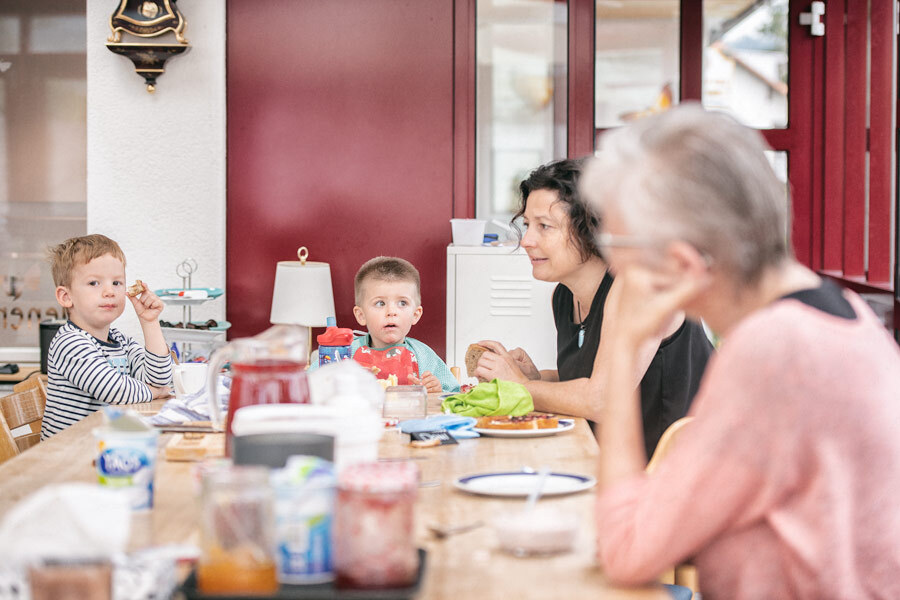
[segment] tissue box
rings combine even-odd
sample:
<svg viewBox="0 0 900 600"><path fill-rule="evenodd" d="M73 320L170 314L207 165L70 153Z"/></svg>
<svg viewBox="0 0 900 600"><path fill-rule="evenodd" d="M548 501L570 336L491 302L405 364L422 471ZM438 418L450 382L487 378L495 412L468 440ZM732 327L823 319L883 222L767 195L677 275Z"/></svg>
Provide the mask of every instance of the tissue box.
<svg viewBox="0 0 900 600"><path fill-rule="evenodd" d="M425 387L420 385L404 385L386 387L383 409L383 417L405 419L425 417L427 409L427 391Z"/></svg>

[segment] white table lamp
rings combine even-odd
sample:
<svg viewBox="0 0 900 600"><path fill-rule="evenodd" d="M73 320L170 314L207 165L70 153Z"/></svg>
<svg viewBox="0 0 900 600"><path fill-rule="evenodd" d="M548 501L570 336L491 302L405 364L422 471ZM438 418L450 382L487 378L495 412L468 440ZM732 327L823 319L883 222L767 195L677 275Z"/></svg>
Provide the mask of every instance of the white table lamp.
<svg viewBox="0 0 900 600"><path fill-rule="evenodd" d="M335 316L335 312L330 267L328 263L307 261L308 252L305 246L298 250L299 261L278 261L277 266L270 319L272 324L291 324L304 325L311 328L325 326L327 318Z"/></svg>

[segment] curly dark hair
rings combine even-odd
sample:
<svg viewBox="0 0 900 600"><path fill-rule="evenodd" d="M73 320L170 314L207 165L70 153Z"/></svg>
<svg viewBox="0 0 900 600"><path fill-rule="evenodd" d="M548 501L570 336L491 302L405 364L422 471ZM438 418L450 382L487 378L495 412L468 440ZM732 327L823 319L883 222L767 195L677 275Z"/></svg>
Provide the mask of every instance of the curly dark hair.
<svg viewBox="0 0 900 600"><path fill-rule="evenodd" d="M558 201L565 205L569 219L569 240L578 251L583 263L594 257L601 257L594 242L595 236L599 231L600 221L582 199L578 191L578 183L584 164L584 159L564 159L551 162L538 167L530 173L528 177L519 184L521 199L519 208L511 221L519 236L520 243L524 234L515 223L516 219L524 215L529 195L535 190L549 190L557 193Z"/></svg>

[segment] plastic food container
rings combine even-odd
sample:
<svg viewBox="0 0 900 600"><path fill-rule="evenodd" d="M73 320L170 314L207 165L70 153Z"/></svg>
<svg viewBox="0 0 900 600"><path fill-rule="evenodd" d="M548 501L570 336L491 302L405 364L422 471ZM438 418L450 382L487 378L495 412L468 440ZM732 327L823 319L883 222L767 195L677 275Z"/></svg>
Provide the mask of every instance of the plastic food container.
<svg viewBox="0 0 900 600"><path fill-rule="evenodd" d="M478 219L451 219L452 238L454 245L473 246L479 246L483 244L486 221Z"/></svg>
<svg viewBox="0 0 900 600"><path fill-rule="evenodd" d="M378 445L384 429L380 416L372 411L362 411L350 407L291 404L273 405L258 405L241 408L235 414L233 430L235 436L282 433L314 433L334 437L334 463L338 472L350 464L377 460Z"/></svg>
<svg viewBox="0 0 900 600"><path fill-rule="evenodd" d="M334 578L332 562L332 519L334 507L335 481L332 463L313 456L294 456L289 459L285 468L272 472L271 480L275 494L275 519L276 555L279 582L289 584L315 584L330 581Z"/></svg>
<svg viewBox="0 0 900 600"><path fill-rule="evenodd" d="M414 510L418 481L418 468L410 463L376 463L355 464L344 470L339 477L334 526L335 567L336 585L341 588L358 589L406 588L415 582L419 565L418 553L414 543Z"/></svg>
<svg viewBox="0 0 900 600"><path fill-rule="evenodd" d="M97 441L98 452L96 462L99 485L121 490L128 495L132 510L148 510L153 507L154 489L154 479L157 456L157 441L160 433L156 430L138 431L118 430L106 426L93 429L93 433Z"/></svg>
<svg viewBox="0 0 900 600"><path fill-rule="evenodd" d="M412 419L425 417L427 412L427 389L421 385L405 385L386 387L385 392L382 417L387 418Z"/></svg>
<svg viewBox="0 0 900 600"><path fill-rule="evenodd" d="M494 530L501 549L520 557L556 554L571 551L575 542L578 526L578 519L577 515L552 506L538 506L531 510L516 510L511 512L498 514L493 521Z"/></svg>

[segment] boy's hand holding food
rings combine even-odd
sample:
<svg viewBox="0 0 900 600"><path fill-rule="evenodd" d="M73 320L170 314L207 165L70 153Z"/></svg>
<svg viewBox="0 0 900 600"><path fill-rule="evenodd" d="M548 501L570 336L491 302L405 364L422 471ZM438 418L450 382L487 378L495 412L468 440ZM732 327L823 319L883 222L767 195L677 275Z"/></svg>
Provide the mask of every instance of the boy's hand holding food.
<svg viewBox="0 0 900 600"><path fill-rule="evenodd" d="M416 379L415 377L410 377L411 380L415 381L419 384L425 386L428 393L440 393L442 389L441 383L437 377L429 371L425 371L420 379Z"/></svg>
<svg viewBox="0 0 900 600"><path fill-rule="evenodd" d="M137 279L134 285L128 287L127 295L132 304L139 319L144 322L156 322L165 306L161 299L152 292L145 283Z"/></svg>

